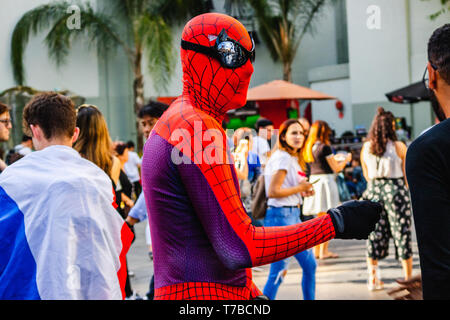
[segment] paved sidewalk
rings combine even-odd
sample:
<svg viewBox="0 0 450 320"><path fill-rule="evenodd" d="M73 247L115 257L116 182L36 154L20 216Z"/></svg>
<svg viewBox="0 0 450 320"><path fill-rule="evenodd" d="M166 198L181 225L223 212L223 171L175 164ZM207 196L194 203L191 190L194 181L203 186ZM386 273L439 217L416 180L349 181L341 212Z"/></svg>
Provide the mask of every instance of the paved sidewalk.
<svg viewBox="0 0 450 320"><path fill-rule="evenodd" d="M382 278L385 283L385 290L371 292L367 291L367 269L365 257L365 240L339 240L330 240L329 249L339 255L338 259L319 260L316 275L316 300L393 300L385 292L396 285L395 280L403 277L401 264L395 258L392 240L390 244L390 256L379 262ZM148 291L149 281L153 271L153 265L148 256L147 246L145 242L145 222L135 225L137 238L133 244L128 255L128 265L135 275L131 280L133 289L142 297ZM289 270L278 292L277 299L282 300L303 300L301 290L301 270L296 260L292 259L289 265ZM262 290L267 279L269 266L262 266L260 271L253 270L254 283ZM416 240L413 245L413 275L420 272ZM413 239L415 240L415 235L413 231Z"/></svg>

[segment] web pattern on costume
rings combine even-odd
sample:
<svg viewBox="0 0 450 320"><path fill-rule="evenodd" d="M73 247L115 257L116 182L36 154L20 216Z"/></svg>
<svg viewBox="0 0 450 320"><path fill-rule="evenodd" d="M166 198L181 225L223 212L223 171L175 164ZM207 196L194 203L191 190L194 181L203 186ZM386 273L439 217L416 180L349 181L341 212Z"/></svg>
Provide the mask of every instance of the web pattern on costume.
<svg viewBox="0 0 450 320"><path fill-rule="evenodd" d="M236 287L217 283L203 282L187 282L161 288L155 290L155 300L248 300L256 297L262 295L261 291L255 286L251 280L251 273L247 279L249 286L243 287Z"/></svg>
<svg viewBox="0 0 450 320"><path fill-rule="evenodd" d="M226 146L226 141L218 142L210 142L200 138L206 135L208 129L220 130L219 124L211 117L188 105L188 100L180 99L172 105L166 113L167 117L162 117L155 128L156 133L175 146L176 142L170 139L172 132L171 128L183 128L191 133L185 141L192 139L190 145L177 145L186 152L185 146L189 148L191 160L200 168L214 193L226 217L236 233L245 243L253 263L247 267L259 266L281 260L333 238L335 234L333 225L329 216L325 215L301 224L282 227L256 227L251 224L251 219L247 214L241 201L239 187L236 183L236 175L233 164L214 163L213 159L209 158L210 154L220 153L224 159L230 163L229 154L223 146ZM185 283L156 289L155 294L156 299L230 299L234 300L249 299L260 293L252 281L251 270L247 274L247 287L234 287L213 283ZM198 123L202 124L201 130L195 133L195 126L199 127ZM194 148L195 143L201 144L202 148L198 150ZM215 149L214 153L204 152L209 149Z"/></svg>
<svg viewBox="0 0 450 320"><path fill-rule="evenodd" d="M234 231L243 242L247 248L252 261L245 268L267 264L283 259L333 238L335 233L331 219L328 214L304 223L285 227L256 227L251 224L251 219L247 214L241 200L235 169L227 149L226 135L219 123L229 109L233 98L239 94L239 86L251 77L241 74L245 66L234 70L222 68L219 63L200 53L182 51L183 75L184 88L183 95L174 102L155 126L154 132L180 150L198 166L209 184L223 212ZM238 287L206 282L186 282L155 289L155 299L208 299L247 300L261 294L252 281L251 269L246 270L247 281L245 287ZM188 27L183 34L183 39L203 45L210 44L209 34L218 34L224 27L230 37L243 43L248 50L251 46L245 29L238 30L239 25L219 21L220 17L205 17ZM183 142L172 141L172 134L177 129L183 129ZM221 132L221 139L208 138L210 132Z"/></svg>

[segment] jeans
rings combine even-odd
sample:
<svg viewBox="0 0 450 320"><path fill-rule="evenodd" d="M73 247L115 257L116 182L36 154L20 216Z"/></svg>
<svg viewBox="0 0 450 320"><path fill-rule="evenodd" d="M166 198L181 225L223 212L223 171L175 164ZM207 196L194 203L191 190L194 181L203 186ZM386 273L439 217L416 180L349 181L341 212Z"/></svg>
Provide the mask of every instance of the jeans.
<svg viewBox="0 0 450 320"><path fill-rule="evenodd" d="M294 256L303 270L302 275L302 288L304 300L315 300L315 276L317 265L312 249L311 249L300 252ZM264 221L264 227L279 226L286 226L301 223L300 216L300 208L295 208L275 207L269 206ZM268 279L262 292L270 299L274 301L279 287L283 280L283 271L287 269L288 263L291 258L288 258L271 264Z"/></svg>

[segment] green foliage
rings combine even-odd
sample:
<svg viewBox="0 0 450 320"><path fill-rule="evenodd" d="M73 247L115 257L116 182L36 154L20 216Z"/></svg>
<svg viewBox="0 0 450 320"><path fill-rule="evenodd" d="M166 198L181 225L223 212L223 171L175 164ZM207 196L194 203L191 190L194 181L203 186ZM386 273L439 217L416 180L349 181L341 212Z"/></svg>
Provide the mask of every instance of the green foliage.
<svg viewBox="0 0 450 320"><path fill-rule="evenodd" d="M312 22L325 2L325 0L248 0L255 11L255 16L259 24L261 35L268 45L274 59L289 60L294 56L303 37L307 32L312 30Z"/></svg>
<svg viewBox="0 0 450 320"><path fill-rule="evenodd" d="M174 69L176 53L172 45L173 38L171 26L178 21L185 21L188 16L206 12L212 8L210 0L171 0L167 1L159 0L108 0L113 12L109 13L95 11L87 1L77 1L59 0L35 8L25 13L15 27L11 42L11 60L15 81L22 86L25 82L25 73L23 61L26 47L30 37L46 31L45 43L48 49L49 56L58 65L64 64L75 40L80 39L88 43L89 48L97 48L101 56L120 47L124 50L136 74L136 70L141 68L141 60L144 55L147 59L150 74L154 79L155 87L159 90L166 88ZM80 9L81 21L81 30L71 30L66 26L67 19L73 14L66 9L73 5L77 5ZM115 21L125 21L130 34L122 35Z"/></svg>
<svg viewBox="0 0 450 320"><path fill-rule="evenodd" d="M259 25L259 33L266 44L274 61L280 61L285 65L285 69L291 65L296 55L301 42L305 34L313 30L313 23L318 15L319 15L327 0L247 0L255 12L255 17ZM287 77L285 70L285 79Z"/></svg>
<svg viewBox="0 0 450 320"><path fill-rule="evenodd" d="M442 8L436 12L430 15L429 17L431 20L435 20L436 19L440 16L446 13L446 12L450 12L450 0L440 0L440 1ZM424 1L431 1L429 0L421 0Z"/></svg>
<svg viewBox="0 0 450 320"><path fill-rule="evenodd" d="M152 19L147 16L143 16L137 23L137 33L142 40L142 44L146 49L146 55L150 73L156 86L164 87L165 84L170 80L170 76L173 72L175 64L173 60L175 55L174 48L172 45L172 34L170 29L162 17L158 16Z"/></svg>
<svg viewBox="0 0 450 320"><path fill-rule="evenodd" d="M100 13L95 13L89 3L77 3L82 17L82 23L81 30L70 30L66 24L67 20L72 14L66 10L75 3L66 1L59 1L39 6L25 13L16 25L13 32L11 43L11 61L13 69L14 78L17 84L23 85L25 81L25 70L23 62L26 46L31 36L36 36L37 34L49 30L45 38L45 43L48 49L49 57L53 59L57 65L64 64L69 53L73 42L77 39L87 40L90 47L94 45L104 52L116 48L121 42L117 35L115 27L108 17Z"/></svg>

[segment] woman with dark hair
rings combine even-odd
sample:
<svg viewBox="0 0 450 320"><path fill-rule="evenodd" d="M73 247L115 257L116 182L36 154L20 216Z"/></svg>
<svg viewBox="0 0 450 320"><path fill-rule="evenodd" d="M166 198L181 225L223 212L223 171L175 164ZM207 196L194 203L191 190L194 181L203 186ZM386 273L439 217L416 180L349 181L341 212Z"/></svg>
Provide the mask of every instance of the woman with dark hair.
<svg viewBox="0 0 450 320"><path fill-rule="evenodd" d="M303 205L303 215L306 217L312 217L324 215L331 208L338 206L340 202L336 175L343 170L348 162L352 160L349 152L346 157L341 154L334 155L330 144L330 136L332 131L327 122L319 120L314 122L310 129L309 135L306 141L303 153L304 158L310 167L310 181L315 182L314 187L315 195L306 199ZM316 258L322 259L337 258L338 255L328 250L328 241L314 248Z"/></svg>
<svg viewBox="0 0 450 320"><path fill-rule="evenodd" d="M383 288L377 261L385 258L388 254L389 239L393 237L396 257L401 259L405 280L410 279L412 272L411 221L411 208L405 172L405 160L407 148L403 142L397 140L395 129L395 119L393 114L379 107L368 134L368 140L364 144L361 151L361 163L364 176L368 183L367 188L362 197L368 200L380 201L383 205L383 211L374 231L369 236L367 243L367 260L369 276L368 283L369 290L378 290Z"/></svg>
<svg viewBox="0 0 450 320"><path fill-rule="evenodd" d="M265 167L265 188L268 199L268 206L264 222L264 227L285 226L293 225L300 222L300 206L302 202L302 196L309 196L313 194L313 186L308 182L304 173L306 168L305 162L302 156L302 150L305 139L305 132L301 124L296 120L292 119L286 121L280 126L277 144L275 150L271 155ZM310 249L299 253L294 256L297 260L303 270L302 281L302 286L303 296L305 300L315 300L315 282L316 262ZM285 259L271 264L268 279L264 288L264 294L270 299L274 299L278 289L287 271L287 267L289 259Z"/></svg>

